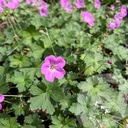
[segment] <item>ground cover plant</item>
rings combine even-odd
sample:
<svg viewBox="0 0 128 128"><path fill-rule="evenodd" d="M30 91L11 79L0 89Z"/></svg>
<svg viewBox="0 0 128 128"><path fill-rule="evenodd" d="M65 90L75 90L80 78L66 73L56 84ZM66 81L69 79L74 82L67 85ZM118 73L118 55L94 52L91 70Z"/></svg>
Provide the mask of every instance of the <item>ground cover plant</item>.
<svg viewBox="0 0 128 128"><path fill-rule="evenodd" d="M128 5L128 1L110 0L62 0L58 1L28 0L24 1L20 0L0 0L0 128L128 128L128 37L128 16L127 11Z"/></svg>

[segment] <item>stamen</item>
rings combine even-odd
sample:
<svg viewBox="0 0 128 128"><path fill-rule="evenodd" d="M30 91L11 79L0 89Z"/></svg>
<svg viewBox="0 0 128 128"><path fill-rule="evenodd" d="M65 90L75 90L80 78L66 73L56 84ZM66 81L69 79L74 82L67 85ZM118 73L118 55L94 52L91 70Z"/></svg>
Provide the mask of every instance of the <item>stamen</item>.
<svg viewBox="0 0 128 128"><path fill-rule="evenodd" d="M52 64L50 67L51 70L55 69L55 65Z"/></svg>

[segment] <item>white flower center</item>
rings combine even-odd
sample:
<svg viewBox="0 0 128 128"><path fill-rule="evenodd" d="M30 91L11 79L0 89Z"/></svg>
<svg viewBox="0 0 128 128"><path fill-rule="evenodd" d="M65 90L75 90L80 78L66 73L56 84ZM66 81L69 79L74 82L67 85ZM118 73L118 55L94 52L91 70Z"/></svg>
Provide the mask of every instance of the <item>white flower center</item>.
<svg viewBox="0 0 128 128"><path fill-rule="evenodd" d="M54 70L56 67L53 63L52 65L51 63L50 70Z"/></svg>

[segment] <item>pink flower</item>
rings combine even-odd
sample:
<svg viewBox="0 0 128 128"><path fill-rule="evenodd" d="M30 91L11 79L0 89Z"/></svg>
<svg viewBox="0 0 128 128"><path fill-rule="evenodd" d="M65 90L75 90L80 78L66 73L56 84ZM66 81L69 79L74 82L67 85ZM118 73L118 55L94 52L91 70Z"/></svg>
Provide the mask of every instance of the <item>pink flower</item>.
<svg viewBox="0 0 128 128"><path fill-rule="evenodd" d="M122 5L121 8L121 13L124 18L127 14L127 10L125 5Z"/></svg>
<svg viewBox="0 0 128 128"><path fill-rule="evenodd" d="M11 9L15 9L19 7L18 1L16 0L11 0L6 4L6 8L7 7Z"/></svg>
<svg viewBox="0 0 128 128"><path fill-rule="evenodd" d="M69 0L60 0L60 2L61 6L65 9L63 10L66 10L67 13L70 13L73 9L72 5Z"/></svg>
<svg viewBox="0 0 128 128"><path fill-rule="evenodd" d="M32 0L26 0L26 4L31 4L32 2Z"/></svg>
<svg viewBox="0 0 128 128"><path fill-rule="evenodd" d="M113 5L112 4L110 8L112 9L110 10L115 10L115 6Z"/></svg>
<svg viewBox="0 0 128 128"><path fill-rule="evenodd" d="M0 0L0 6L3 6L5 4L5 0Z"/></svg>
<svg viewBox="0 0 128 128"><path fill-rule="evenodd" d="M94 0L94 4L95 8L100 8L101 5L100 0Z"/></svg>
<svg viewBox="0 0 128 128"><path fill-rule="evenodd" d="M114 19L110 20L110 23L108 27L110 29L114 29L119 27L121 23L123 18L121 13L119 11L118 13L114 15Z"/></svg>
<svg viewBox="0 0 128 128"><path fill-rule="evenodd" d="M3 12L4 10L4 8L5 0L0 0L0 12Z"/></svg>
<svg viewBox="0 0 128 128"><path fill-rule="evenodd" d="M109 64L113 64L112 60L109 60L108 62Z"/></svg>
<svg viewBox="0 0 128 128"><path fill-rule="evenodd" d="M0 8L0 12L3 12L4 10L1 6Z"/></svg>
<svg viewBox="0 0 128 128"><path fill-rule="evenodd" d="M2 109L2 105L1 102L5 101L4 100L4 95L2 94L0 94L0 110Z"/></svg>
<svg viewBox="0 0 128 128"><path fill-rule="evenodd" d="M46 2L42 1L43 6L39 8L40 15L43 16L47 16L48 14L48 6Z"/></svg>
<svg viewBox="0 0 128 128"><path fill-rule="evenodd" d="M82 19L86 24L87 22L90 26L94 26L94 18L91 13L90 13L86 11L87 12L82 11L81 14L83 18Z"/></svg>
<svg viewBox="0 0 128 128"><path fill-rule="evenodd" d="M117 20L118 20L122 21L123 17L121 13L119 11L118 13L114 15L114 19Z"/></svg>
<svg viewBox="0 0 128 128"><path fill-rule="evenodd" d="M58 57L56 58L55 56L51 55L47 57L46 57L44 61L44 63L41 67L41 73L45 75L46 80L50 82L53 82L55 78L60 79L62 79L66 73L64 69L62 68L64 67L66 62L65 61L62 57Z"/></svg>
<svg viewBox="0 0 128 128"><path fill-rule="evenodd" d="M84 0L77 0L75 3L76 7L79 9L80 8L84 8Z"/></svg>
<svg viewBox="0 0 128 128"><path fill-rule="evenodd" d="M108 26L109 29L115 29L117 26L115 22L111 22Z"/></svg>
<svg viewBox="0 0 128 128"><path fill-rule="evenodd" d="M109 29L114 29L119 27L121 22L120 21L120 20L111 19L110 22L110 24L108 26Z"/></svg>
<svg viewBox="0 0 128 128"><path fill-rule="evenodd" d="M116 3L119 3L120 1L121 0L116 0Z"/></svg>

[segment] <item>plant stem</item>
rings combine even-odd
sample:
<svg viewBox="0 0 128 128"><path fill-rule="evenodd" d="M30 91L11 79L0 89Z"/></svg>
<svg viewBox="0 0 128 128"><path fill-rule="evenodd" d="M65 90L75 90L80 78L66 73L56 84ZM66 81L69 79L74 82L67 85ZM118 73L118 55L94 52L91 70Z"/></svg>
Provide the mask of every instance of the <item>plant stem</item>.
<svg viewBox="0 0 128 128"><path fill-rule="evenodd" d="M55 56L56 56L56 53L52 45L52 42L48 32L47 30L47 33L45 33L47 36L51 44L51 47ZM46 30L48 29L46 28L45 28Z"/></svg>
<svg viewBox="0 0 128 128"><path fill-rule="evenodd" d="M14 34L15 36L16 34L15 30L9 18L7 16L7 19L13 30Z"/></svg>
<svg viewBox="0 0 128 128"><path fill-rule="evenodd" d="M20 97L25 97L27 96L19 95L3 95L6 97L17 97L22 98Z"/></svg>

